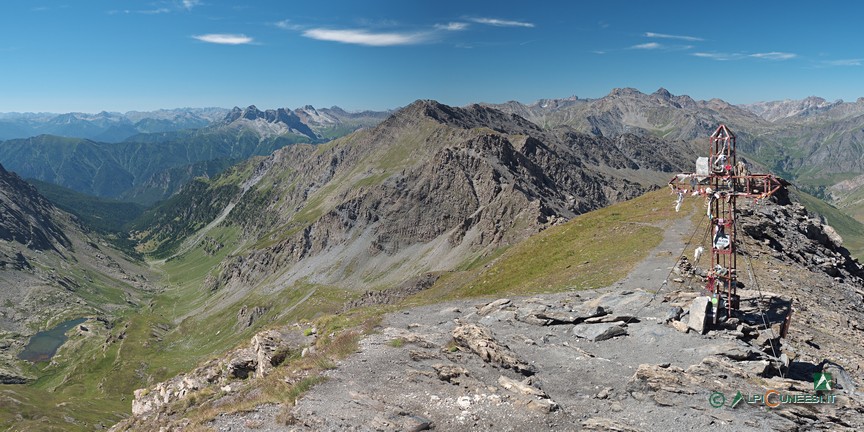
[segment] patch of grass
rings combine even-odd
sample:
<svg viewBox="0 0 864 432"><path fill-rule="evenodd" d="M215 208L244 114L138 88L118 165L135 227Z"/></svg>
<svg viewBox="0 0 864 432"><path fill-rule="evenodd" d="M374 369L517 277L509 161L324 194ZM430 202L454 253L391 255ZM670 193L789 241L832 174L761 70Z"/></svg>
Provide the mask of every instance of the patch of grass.
<svg viewBox="0 0 864 432"><path fill-rule="evenodd" d="M357 181L354 185L354 187L359 188L370 188L379 185L391 175L390 173L386 173L374 174L363 178Z"/></svg>
<svg viewBox="0 0 864 432"><path fill-rule="evenodd" d="M454 340L451 339L445 347L445 351L452 353L459 351L460 348L458 343Z"/></svg>
<svg viewBox="0 0 864 432"><path fill-rule="evenodd" d="M568 223L550 228L508 249L488 265L478 266L476 260L462 267L466 270L452 272L441 277L433 287L410 298L408 303L426 303L458 298L498 295L525 295L535 293L594 288L607 286L623 277L661 241L663 230L661 226L688 215L687 211L676 214L668 190L658 190L634 199L576 217Z"/></svg>
<svg viewBox="0 0 864 432"><path fill-rule="evenodd" d="M402 338L393 338L395 339L391 339L388 343L388 346L396 348L400 348L404 346L405 342L406 341Z"/></svg>
<svg viewBox="0 0 864 432"><path fill-rule="evenodd" d="M293 404L304 394L317 384L326 381L326 378L319 376L313 376L311 377L304 378L290 388L285 397L288 400Z"/></svg>

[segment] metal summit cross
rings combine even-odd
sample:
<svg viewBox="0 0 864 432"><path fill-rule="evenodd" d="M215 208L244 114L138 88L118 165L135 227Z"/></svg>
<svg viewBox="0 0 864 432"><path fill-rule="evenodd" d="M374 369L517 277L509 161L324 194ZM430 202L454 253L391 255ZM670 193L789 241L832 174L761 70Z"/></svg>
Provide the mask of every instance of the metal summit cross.
<svg viewBox="0 0 864 432"><path fill-rule="evenodd" d="M669 182L670 188L678 194L676 212L687 193L702 196L707 199L708 234L711 239L711 265L707 273L706 290L712 294L713 312L713 323L717 323L718 305L721 301L726 305L728 319L731 315L732 308L738 310L740 299L736 292L737 284L737 264L736 243L737 239L736 208L737 197L764 199L781 189L783 185L777 177L769 174L750 174L744 163L738 163L736 156L736 137L728 127L721 124L709 138L709 157L699 157L696 162L696 172L679 174Z"/></svg>

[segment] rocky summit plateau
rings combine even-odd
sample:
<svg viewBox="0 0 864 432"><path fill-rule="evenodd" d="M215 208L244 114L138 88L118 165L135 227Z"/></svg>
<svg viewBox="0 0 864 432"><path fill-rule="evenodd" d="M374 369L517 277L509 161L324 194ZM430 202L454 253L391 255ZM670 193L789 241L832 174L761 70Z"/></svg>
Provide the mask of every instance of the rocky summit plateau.
<svg viewBox="0 0 864 432"><path fill-rule="evenodd" d="M258 109L255 105L224 111L200 128L141 133L119 144L46 136L0 142L0 154L39 178L31 184L4 168L0 173L0 425L10 430L208 431L598 430L864 430L864 271L857 257L864 244L864 227L856 218L860 155L854 155L858 132L838 129L859 121L858 104L815 99L736 106L719 99L700 101L662 89L650 94L622 87L599 99L545 99L533 104L471 104L460 108L422 99L393 112L346 112L338 108ZM704 195L671 193L667 185L678 173L693 172L708 146L707 136L722 122L738 132L739 158L755 170L771 170L786 179L777 193L740 200L736 211L738 307L715 322L707 286L718 270L699 250L712 247ZM57 329L66 330L56 351L28 357L29 343ZM793 142L786 138L808 127L819 132ZM814 135L836 137L808 148Z"/></svg>

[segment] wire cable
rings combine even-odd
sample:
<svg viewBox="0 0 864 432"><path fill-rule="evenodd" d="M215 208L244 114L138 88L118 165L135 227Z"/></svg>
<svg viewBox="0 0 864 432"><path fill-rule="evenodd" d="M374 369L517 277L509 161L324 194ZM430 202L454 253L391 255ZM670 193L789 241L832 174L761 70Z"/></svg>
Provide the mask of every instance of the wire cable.
<svg viewBox="0 0 864 432"><path fill-rule="evenodd" d="M762 308L760 303L765 299L759 286L754 273L749 251L746 255L742 253L747 261L748 273L751 282L756 288L760 298L756 301L756 305L761 317L762 322L771 335L771 340L769 344L771 348L772 354L775 359L779 359L773 342L776 338L772 327L768 325L768 321ZM777 364L777 369L781 377L786 378L779 364ZM736 232L738 232L738 224L737 219L733 220L735 224Z"/></svg>

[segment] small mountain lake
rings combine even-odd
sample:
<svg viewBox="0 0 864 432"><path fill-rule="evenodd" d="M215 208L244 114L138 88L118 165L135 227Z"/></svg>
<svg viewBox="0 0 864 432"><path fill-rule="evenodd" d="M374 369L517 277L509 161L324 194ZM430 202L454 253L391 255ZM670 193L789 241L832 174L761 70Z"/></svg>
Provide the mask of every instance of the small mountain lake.
<svg viewBox="0 0 864 432"><path fill-rule="evenodd" d="M72 328L86 321L86 318L80 318L63 322L51 329L39 332L32 336L24 350L18 356L19 359L26 360L35 363L48 361L55 355L57 350L67 339L66 332Z"/></svg>

